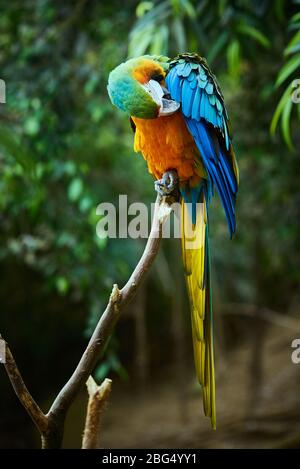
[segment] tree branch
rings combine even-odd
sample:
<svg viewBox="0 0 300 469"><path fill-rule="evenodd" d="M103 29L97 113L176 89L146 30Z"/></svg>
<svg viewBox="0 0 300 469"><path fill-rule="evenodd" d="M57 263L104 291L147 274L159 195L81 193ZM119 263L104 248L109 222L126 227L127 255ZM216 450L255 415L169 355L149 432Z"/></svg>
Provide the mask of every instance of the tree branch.
<svg viewBox="0 0 300 469"><path fill-rule="evenodd" d="M110 379L105 379L99 387L94 380L91 375L86 383L87 387L89 396L86 420L83 438L82 449L95 449L100 448L100 429L101 417L106 406L109 395L110 395L112 382Z"/></svg>
<svg viewBox="0 0 300 469"><path fill-rule="evenodd" d="M128 281L121 290L114 284L108 304L100 319L88 344L74 372L68 381L58 394L46 416L41 411L27 390L19 372L15 375L17 367L8 366L7 370L15 391L20 400L42 434L42 448L61 448L64 430L64 424L67 412L78 393L92 372L118 319L125 306L132 301L145 276L152 265L158 252L161 240L163 223L169 216L172 210L171 206L174 201L174 197L162 197L157 196L151 230L145 249L141 258Z"/></svg>
<svg viewBox="0 0 300 469"><path fill-rule="evenodd" d="M20 401L40 432L40 433L44 433L46 431L48 422L46 417L37 404L29 392L25 384L19 371L13 356L9 348L7 343L5 341L5 353L6 355L4 365L9 378L14 390Z"/></svg>

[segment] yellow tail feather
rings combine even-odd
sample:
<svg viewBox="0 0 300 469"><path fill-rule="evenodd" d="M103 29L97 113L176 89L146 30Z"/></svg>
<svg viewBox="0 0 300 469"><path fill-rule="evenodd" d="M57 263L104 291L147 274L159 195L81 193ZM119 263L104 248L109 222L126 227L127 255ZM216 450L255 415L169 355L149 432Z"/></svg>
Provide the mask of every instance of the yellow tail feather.
<svg viewBox="0 0 300 469"><path fill-rule="evenodd" d="M182 250L183 262L185 271L190 302L193 344L195 365L198 380L202 387L203 397L204 412L211 420L212 428L216 428L215 378L214 367L213 336L213 329L211 313L210 277L209 266L209 259L204 258L207 256L206 241L207 232L206 205L204 196L201 204L197 204L197 210L196 223L191 233L191 218L186 205L182 198L182 217L181 221L182 231Z"/></svg>

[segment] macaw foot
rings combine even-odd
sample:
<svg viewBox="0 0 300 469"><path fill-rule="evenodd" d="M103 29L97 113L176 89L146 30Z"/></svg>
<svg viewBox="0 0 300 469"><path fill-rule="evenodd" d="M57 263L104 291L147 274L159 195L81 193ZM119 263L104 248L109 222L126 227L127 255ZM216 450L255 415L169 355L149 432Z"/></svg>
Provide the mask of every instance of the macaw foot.
<svg viewBox="0 0 300 469"><path fill-rule="evenodd" d="M178 182L178 178L177 171L175 170L170 170L166 172L163 175L162 179L155 181L154 184L156 192L161 196L165 196L171 194L177 187Z"/></svg>

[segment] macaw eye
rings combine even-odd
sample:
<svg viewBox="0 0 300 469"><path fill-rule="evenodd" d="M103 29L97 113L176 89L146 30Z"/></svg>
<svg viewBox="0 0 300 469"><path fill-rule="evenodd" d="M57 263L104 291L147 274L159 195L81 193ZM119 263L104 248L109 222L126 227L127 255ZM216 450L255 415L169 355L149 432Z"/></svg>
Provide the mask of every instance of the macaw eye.
<svg viewBox="0 0 300 469"><path fill-rule="evenodd" d="M161 82L165 79L164 78L163 74L160 74L158 73L153 75L152 74L151 79L156 81L160 83Z"/></svg>

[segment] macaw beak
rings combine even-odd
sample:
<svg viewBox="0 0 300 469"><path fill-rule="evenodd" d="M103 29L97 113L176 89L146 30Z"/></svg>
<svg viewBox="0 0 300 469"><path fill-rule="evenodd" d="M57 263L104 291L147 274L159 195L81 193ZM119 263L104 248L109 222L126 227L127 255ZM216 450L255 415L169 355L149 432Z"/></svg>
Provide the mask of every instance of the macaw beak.
<svg viewBox="0 0 300 469"><path fill-rule="evenodd" d="M144 85L142 85L145 90L149 93L152 98L157 104L159 107L159 112L158 116L168 116L176 112L180 108L180 103L176 102L177 101L172 100L169 92L166 88L162 86L156 81L151 79L149 82Z"/></svg>

